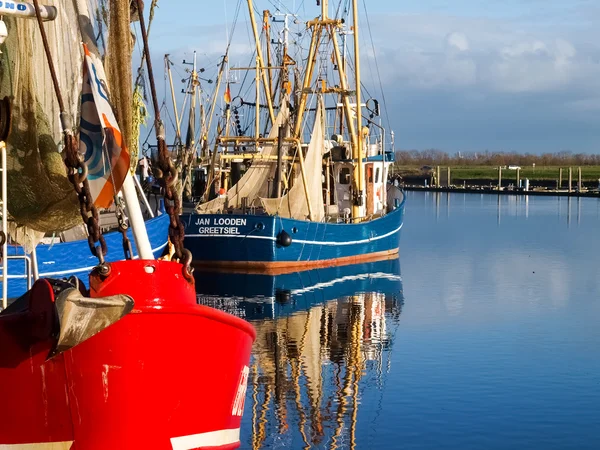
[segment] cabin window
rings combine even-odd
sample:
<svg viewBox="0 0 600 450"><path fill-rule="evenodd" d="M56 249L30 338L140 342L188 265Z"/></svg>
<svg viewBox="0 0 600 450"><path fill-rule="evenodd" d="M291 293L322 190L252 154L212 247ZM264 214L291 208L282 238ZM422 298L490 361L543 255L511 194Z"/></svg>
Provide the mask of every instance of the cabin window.
<svg viewBox="0 0 600 450"><path fill-rule="evenodd" d="M377 168L376 171L375 179L375 183L379 183L380 179L380 168Z"/></svg>
<svg viewBox="0 0 600 450"><path fill-rule="evenodd" d="M346 167L342 168L339 173L339 183L342 184L346 184L344 185L350 184L350 169Z"/></svg>
<svg viewBox="0 0 600 450"><path fill-rule="evenodd" d="M368 181L369 183L373 183L373 169L372 167L368 167L367 171L368 175Z"/></svg>

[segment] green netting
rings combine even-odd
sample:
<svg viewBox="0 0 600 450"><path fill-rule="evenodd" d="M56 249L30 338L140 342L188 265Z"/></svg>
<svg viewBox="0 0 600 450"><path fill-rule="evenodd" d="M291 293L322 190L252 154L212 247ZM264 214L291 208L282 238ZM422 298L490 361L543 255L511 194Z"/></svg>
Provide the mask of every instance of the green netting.
<svg viewBox="0 0 600 450"><path fill-rule="evenodd" d="M62 139L58 106L51 80L37 22L32 19L4 17L10 34L0 49L0 97L9 96L12 106L12 130L7 142L8 210L16 224L42 233L67 230L81 222L75 193L66 176L66 170L61 157L60 148ZM81 40L77 24L77 17L71 2L59 2L55 0L44 3L58 6L58 19L44 24L47 33L66 108L75 122L77 115L81 82L82 63Z"/></svg>

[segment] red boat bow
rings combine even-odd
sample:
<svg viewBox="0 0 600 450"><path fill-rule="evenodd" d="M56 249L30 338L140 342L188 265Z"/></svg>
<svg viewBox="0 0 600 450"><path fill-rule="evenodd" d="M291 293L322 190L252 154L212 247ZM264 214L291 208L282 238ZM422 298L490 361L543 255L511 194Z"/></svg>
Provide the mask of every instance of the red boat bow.
<svg viewBox="0 0 600 450"><path fill-rule="evenodd" d="M240 420L243 411L249 359L255 332L250 323L212 308L197 305L193 279L185 276L182 264L167 262L133 260L110 264L110 272L104 276L95 270L90 276L90 302L74 300L77 305L103 310L79 317L98 317L104 309L98 306L112 298L108 306L118 307L115 297L125 299L121 310L128 310L126 298L133 299L133 308L121 318L113 312L112 319L117 321L100 331L94 329L94 320L89 320L87 331L79 330L69 335L83 340L48 360L49 355L57 351L60 333L69 324L60 313L55 301L61 294L46 280L39 280L28 294L30 300L13 306L0 315L0 449L49 448L41 444L54 443L53 449L220 449L238 448ZM63 320L60 331L56 325Z"/></svg>

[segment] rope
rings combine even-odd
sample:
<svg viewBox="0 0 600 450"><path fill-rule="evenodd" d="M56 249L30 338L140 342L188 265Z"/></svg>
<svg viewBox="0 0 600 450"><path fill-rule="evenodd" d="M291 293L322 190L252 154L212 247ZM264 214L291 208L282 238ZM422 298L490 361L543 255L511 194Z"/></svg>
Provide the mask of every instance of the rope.
<svg viewBox="0 0 600 450"><path fill-rule="evenodd" d="M44 28L40 9L38 0L33 0L37 20L41 34L42 39L44 48L47 58L52 81L59 106L60 111L61 115L61 123L64 119L62 116L65 114L65 109L61 91L58 82L58 80L53 62L46 33ZM67 132L66 131L63 121L63 131Z"/></svg>

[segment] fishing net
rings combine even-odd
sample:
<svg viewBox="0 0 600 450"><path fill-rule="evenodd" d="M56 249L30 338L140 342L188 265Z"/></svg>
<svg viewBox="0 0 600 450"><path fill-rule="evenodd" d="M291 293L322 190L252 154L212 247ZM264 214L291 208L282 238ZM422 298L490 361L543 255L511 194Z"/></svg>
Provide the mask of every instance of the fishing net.
<svg viewBox="0 0 600 450"><path fill-rule="evenodd" d="M268 180L273 178L276 168L275 160L271 159L259 160L252 161L251 167L245 173L238 183L229 189L227 193L227 198L217 198L208 202L197 205L196 211L201 214L211 214L224 210L226 202L230 208L238 209L242 207L242 199L246 197L247 205L253 205L261 197L268 195ZM269 140L277 138L280 126L284 125L289 126L289 112L287 98L281 103L281 107L268 136ZM273 158L277 156L278 148L271 143L265 143L260 155Z"/></svg>
<svg viewBox="0 0 600 450"><path fill-rule="evenodd" d="M312 211L312 220L319 222L323 220L324 214L322 187L322 157L325 139L322 117L322 108L320 102L316 114L316 118L304 163L306 179L304 182L301 172L298 171L293 185L287 194L279 198L261 198L262 205L268 214L301 220L306 220ZM304 185L306 181L306 191Z"/></svg>
<svg viewBox="0 0 600 450"><path fill-rule="evenodd" d="M73 188L66 176L66 170L60 153L62 137L58 105L49 72L38 25L35 19L4 17L9 32L6 41L0 48L0 97L10 97L12 109L12 127L7 143L8 210L14 222L12 228L21 230L18 236L12 235L13 239L25 239L28 246L35 243L45 232L64 231L80 223L77 199ZM44 23L66 109L76 125L82 69L81 39L77 24L77 16L73 3L48 0L44 3L56 6L58 11L56 20Z"/></svg>
<svg viewBox="0 0 600 450"><path fill-rule="evenodd" d="M123 64L122 61L131 61L133 45L133 38L131 33L130 22L131 11L129 2L121 0L109 0L109 30L107 51L104 63L108 84L110 88L111 100L116 118L128 149L132 148L132 139L133 121L132 110L133 104L132 71L131 64Z"/></svg>

